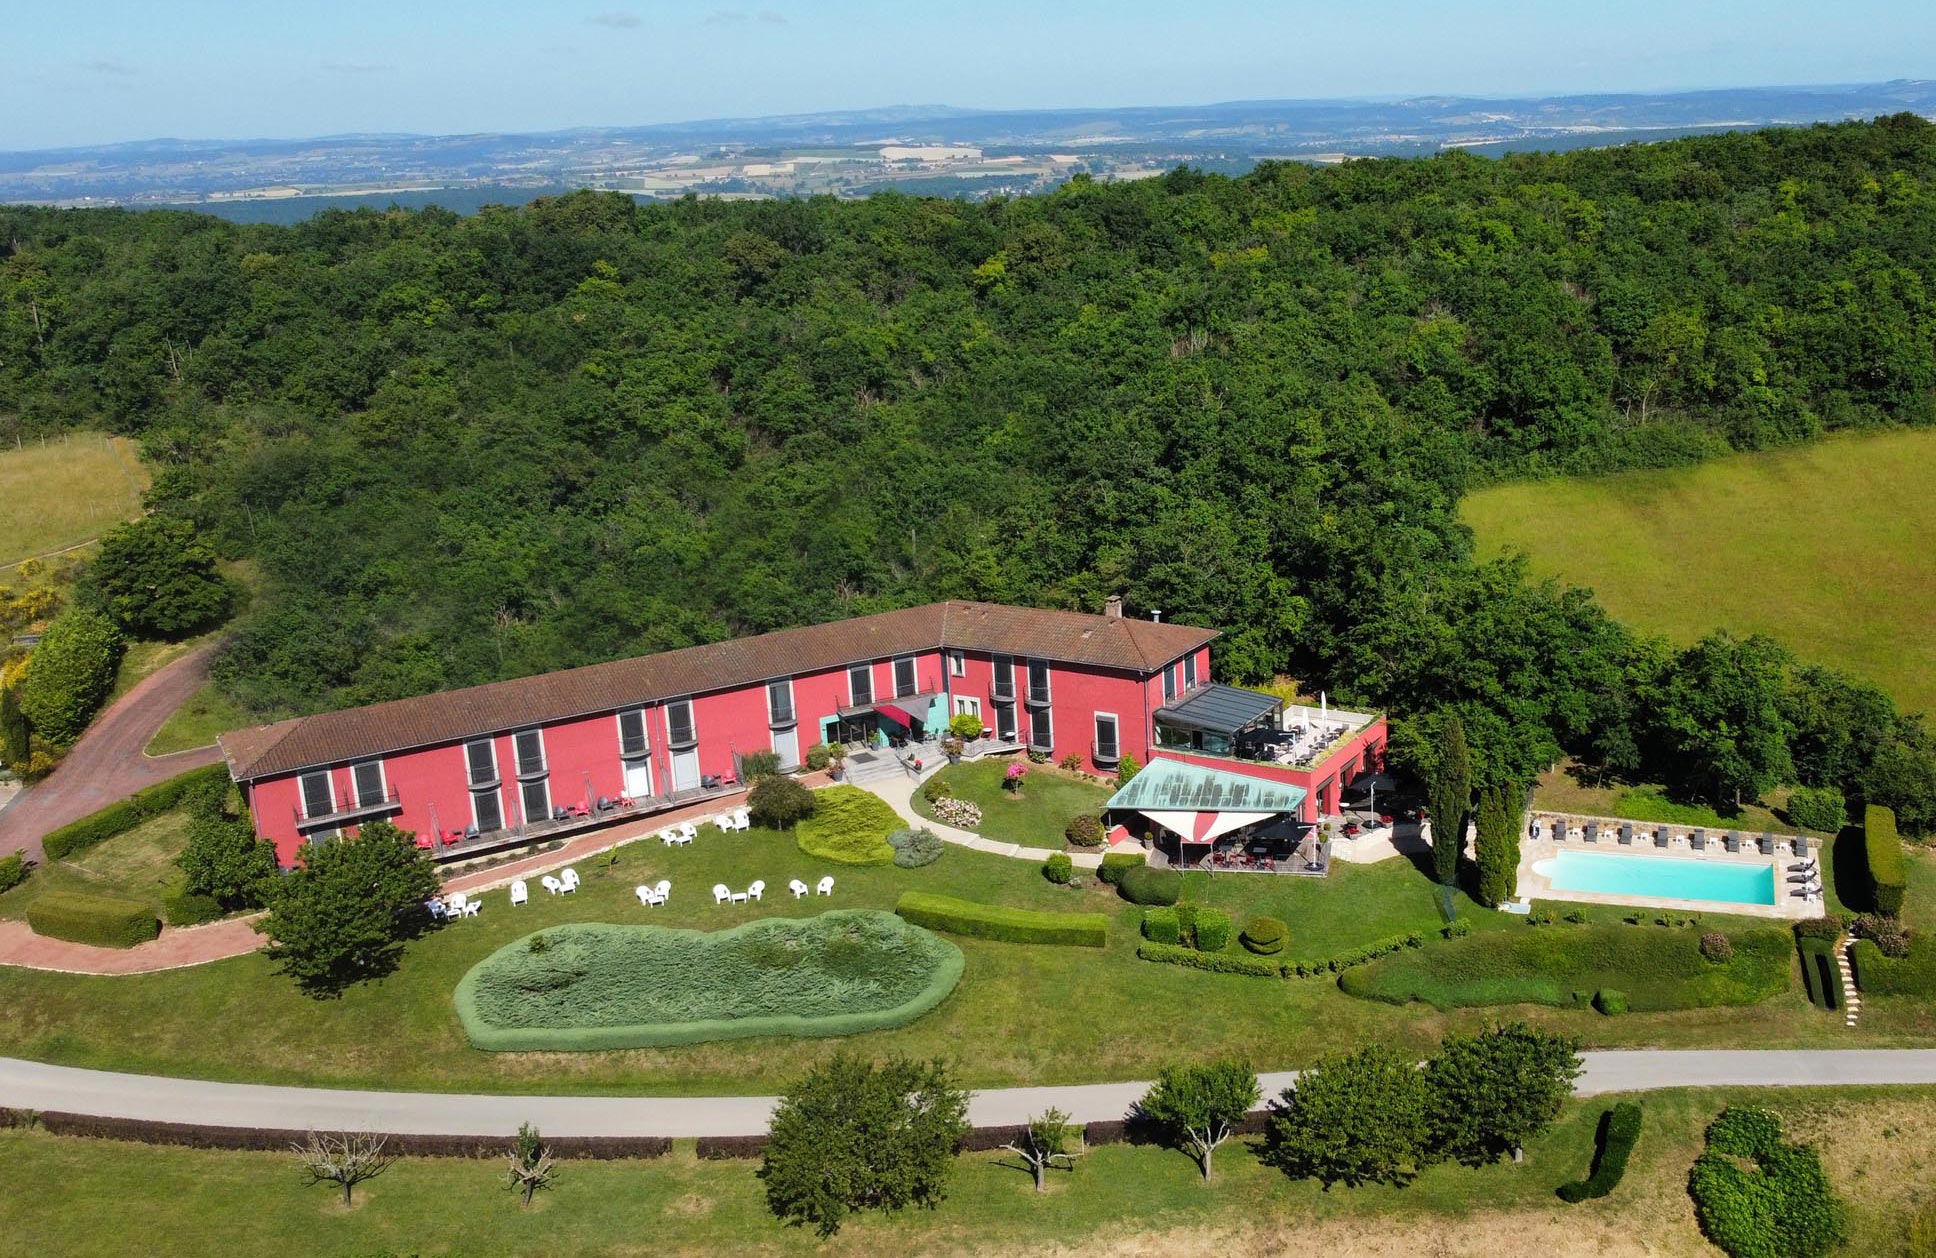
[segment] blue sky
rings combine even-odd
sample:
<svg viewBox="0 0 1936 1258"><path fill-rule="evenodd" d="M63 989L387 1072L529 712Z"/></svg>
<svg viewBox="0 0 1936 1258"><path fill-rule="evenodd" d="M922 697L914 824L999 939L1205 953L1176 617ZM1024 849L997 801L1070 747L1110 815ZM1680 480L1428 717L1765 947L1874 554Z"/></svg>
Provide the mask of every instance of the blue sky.
<svg viewBox="0 0 1936 1258"><path fill-rule="evenodd" d="M66 4L10 5L0 63L0 150L159 137L288 137L359 131L461 132L553 129L918 103L1003 108L1407 94L1521 94L1841 82L1936 76L1936 6L1928 0L1658 0L1435 3L1430 0L1252 3L1191 0L957 0L945 5L839 0L590 0L586 4L541 0L83 0Z"/></svg>

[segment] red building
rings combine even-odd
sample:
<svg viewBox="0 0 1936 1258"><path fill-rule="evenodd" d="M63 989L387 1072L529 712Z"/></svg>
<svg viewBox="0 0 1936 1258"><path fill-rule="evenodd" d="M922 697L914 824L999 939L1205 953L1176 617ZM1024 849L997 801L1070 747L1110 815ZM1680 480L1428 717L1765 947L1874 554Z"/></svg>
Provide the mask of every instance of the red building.
<svg viewBox="0 0 1936 1258"><path fill-rule="evenodd" d="M1126 754L1148 762L1162 710L1208 685L1211 630L1123 617L1118 599L1101 615L950 601L236 730L220 738L233 777L244 788L260 834L274 841L285 866L297 860L301 846L379 818L440 842L440 849L460 855L594 823L604 817L662 810L733 789L742 753L772 751L791 768L816 741L883 745L890 740L932 738L955 712L977 713L994 736L1109 774Z"/></svg>

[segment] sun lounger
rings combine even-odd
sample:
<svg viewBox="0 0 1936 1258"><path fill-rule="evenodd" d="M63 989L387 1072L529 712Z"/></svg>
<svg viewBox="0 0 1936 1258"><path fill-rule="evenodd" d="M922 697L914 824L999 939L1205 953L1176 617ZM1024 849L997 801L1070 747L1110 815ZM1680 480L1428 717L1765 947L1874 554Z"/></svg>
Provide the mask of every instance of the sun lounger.
<svg viewBox="0 0 1936 1258"><path fill-rule="evenodd" d="M1582 836L1585 842L1597 844L1599 827L1597 822L1589 822L1583 827Z"/></svg>
<svg viewBox="0 0 1936 1258"><path fill-rule="evenodd" d="M1690 846L1693 850L1702 851L1706 850L1707 837L1704 829L1695 829L1690 832L1689 841Z"/></svg>
<svg viewBox="0 0 1936 1258"><path fill-rule="evenodd" d="M1663 849L1667 848L1670 844L1670 832L1667 827L1662 826L1655 829L1654 833L1655 847Z"/></svg>
<svg viewBox="0 0 1936 1258"><path fill-rule="evenodd" d="M1773 856L1775 840L1771 833L1763 833L1758 840L1760 854Z"/></svg>
<svg viewBox="0 0 1936 1258"><path fill-rule="evenodd" d="M1734 831L1728 831L1724 836L1724 847L1727 852L1736 853L1740 852L1741 842L1740 835Z"/></svg>
<svg viewBox="0 0 1936 1258"><path fill-rule="evenodd" d="M1567 827L1564 819L1556 818L1552 824L1552 836L1555 843L1563 843L1567 836Z"/></svg>
<svg viewBox="0 0 1936 1258"><path fill-rule="evenodd" d="M1622 845L1631 845L1633 840L1634 828L1629 822L1621 826L1618 833L1618 843Z"/></svg>
<svg viewBox="0 0 1936 1258"><path fill-rule="evenodd" d="M528 888L526 882L520 879L512 882L510 886L510 903L514 906L525 904L528 900Z"/></svg>
<svg viewBox="0 0 1936 1258"><path fill-rule="evenodd" d="M1809 858L1809 840L1803 836L1796 836L1793 840L1793 851L1796 856L1802 858Z"/></svg>

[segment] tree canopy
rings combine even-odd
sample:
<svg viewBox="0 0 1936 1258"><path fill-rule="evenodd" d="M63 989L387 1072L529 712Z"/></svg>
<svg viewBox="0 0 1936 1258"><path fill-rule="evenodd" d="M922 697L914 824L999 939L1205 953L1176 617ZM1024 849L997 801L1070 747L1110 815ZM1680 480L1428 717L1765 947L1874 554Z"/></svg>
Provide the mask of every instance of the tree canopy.
<svg viewBox="0 0 1936 1258"><path fill-rule="evenodd" d="M262 888L271 912L255 927L271 941L264 951L306 990L317 996L334 996L353 983L389 974L400 958L404 943L428 925L426 902L441 886L429 858L414 845L413 836L384 821L362 825L357 836L312 843L304 849L302 865Z"/></svg>

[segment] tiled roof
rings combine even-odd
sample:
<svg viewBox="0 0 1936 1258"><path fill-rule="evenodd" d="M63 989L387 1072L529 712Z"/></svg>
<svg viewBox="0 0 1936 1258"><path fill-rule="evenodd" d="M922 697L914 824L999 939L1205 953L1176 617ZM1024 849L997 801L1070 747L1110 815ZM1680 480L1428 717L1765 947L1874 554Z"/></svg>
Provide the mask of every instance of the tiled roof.
<svg viewBox="0 0 1936 1258"><path fill-rule="evenodd" d="M235 778L248 780L578 717L940 647L1030 656L1147 675L1216 637L1216 632L1177 624L956 600L914 607L279 722L227 732L219 740Z"/></svg>

